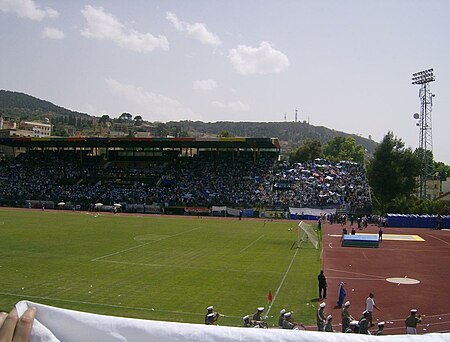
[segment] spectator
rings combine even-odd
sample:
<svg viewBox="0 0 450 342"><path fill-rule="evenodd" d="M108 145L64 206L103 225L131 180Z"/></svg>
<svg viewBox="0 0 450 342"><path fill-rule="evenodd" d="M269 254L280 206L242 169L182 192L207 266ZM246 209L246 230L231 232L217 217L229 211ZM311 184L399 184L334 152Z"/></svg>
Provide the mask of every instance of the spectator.
<svg viewBox="0 0 450 342"><path fill-rule="evenodd" d="M375 334L377 336L385 335L383 333L384 325L385 327L385 322L379 322L378 325L378 329Z"/></svg>
<svg viewBox="0 0 450 342"><path fill-rule="evenodd" d="M359 329L358 326L359 322L356 320L352 320L350 323L349 327L345 330L345 333L359 333Z"/></svg>
<svg viewBox="0 0 450 342"><path fill-rule="evenodd" d="M319 300L326 299L327 291L327 285L326 278L323 272L323 270L321 270L319 275L318 276L319 295Z"/></svg>
<svg viewBox="0 0 450 342"><path fill-rule="evenodd" d="M326 321L324 328L324 331L327 332L334 332L332 325L332 316L331 314L327 316Z"/></svg>
<svg viewBox="0 0 450 342"><path fill-rule="evenodd" d="M379 311L381 310L375 305L374 298L374 294L372 293L370 293L368 298L366 299L366 303L365 308L368 313L368 321L370 325L370 327L372 327L374 326L373 321L373 309L375 308Z"/></svg>
<svg viewBox="0 0 450 342"><path fill-rule="evenodd" d="M283 308L280 312L280 314L278 318L278 325L281 329L283 324L284 319L284 315L286 312L285 308L284 310Z"/></svg>
<svg viewBox="0 0 450 342"><path fill-rule="evenodd" d="M319 309L317 311L316 316L318 331L323 331L325 323L326 323L326 316L324 310L326 306L327 305L323 302L319 305Z"/></svg>
<svg viewBox="0 0 450 342"><path fill-rule="evenodd" d="M282 324L282 328L285 329L297 329L300 327L303 329L305 329L305 327L302 323L298 323L293 320L291 312L288 312L284 314L284 319Z"/></svg>
<svg viewBox="0 0 450 342"><path fill-rule="evenodd" d="M349 312L350 305L350 301L347 301L342 309L342 332L346 332L350 325L350 322L354 320L354 319Z"/></svg>
<svg viewBox="0 0 450 342"><path fill-rule="evenodd" d="M360 320L358 324L359 328L359 333L362 334L369 334L369 330L368 332L369 326L369 321L368 319L369 313L366 309L363 313L363 315Z"/></svg>
<svg viewBox="0 0 450 342"><path fill-rule="evenodd" d="M264 310L264 307L259 307L258 306L257 311L253 316L253 320L257 322L259 321L263 321L263 317L262 319L261 315Z"/></svg>
<svg viewBox="0 0 450 342"><path fill-rule="evenodd" d="M344 285L345 283L341 281L339 284L339 295L338 299L337 304L338 307L342 307L343 304L346 296L346 291Z"/></svg>
<svg viewBox="0 0 450 342"><path fill-rule="evenodd" d="M422 319L421 320L421 315L417 315L417 309L411 309L410 312L410 316L405 320L406 332L408 334L417 334L417 324L420 323L421 323Z"/></svg>

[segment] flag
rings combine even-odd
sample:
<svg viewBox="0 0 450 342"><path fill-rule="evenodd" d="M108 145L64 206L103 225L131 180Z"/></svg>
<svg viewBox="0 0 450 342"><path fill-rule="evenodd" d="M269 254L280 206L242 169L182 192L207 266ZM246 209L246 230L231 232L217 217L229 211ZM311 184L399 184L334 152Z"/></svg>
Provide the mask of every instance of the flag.
<svg viewBox="0 0 450 342"><path fill-rule="evenodd" d="M271 302L272 302L273 298L271 290L270 289L268 296L268 301Z"/></svg>

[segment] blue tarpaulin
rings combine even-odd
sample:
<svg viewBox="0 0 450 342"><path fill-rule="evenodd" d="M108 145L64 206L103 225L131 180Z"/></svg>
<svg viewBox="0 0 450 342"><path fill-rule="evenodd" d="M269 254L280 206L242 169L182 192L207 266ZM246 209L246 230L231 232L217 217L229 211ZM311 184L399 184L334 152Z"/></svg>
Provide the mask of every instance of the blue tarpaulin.
<svg viewBox="0 0 450 342"><path fill-rule="evenodd" d="M254 210L252 209L242 209L242 217L253 217L254 215Z"/></svg>
<svg viewBox="0 0 450 342"><path fill-rule="evenodd" d="M399 227L422 228L436 228L438 225L438 215L426 215L404 214L387 214L387 222L388 226L393 227ZM446 216L442 216L442 228L450 229L450 216L448 215Z"/></svg>

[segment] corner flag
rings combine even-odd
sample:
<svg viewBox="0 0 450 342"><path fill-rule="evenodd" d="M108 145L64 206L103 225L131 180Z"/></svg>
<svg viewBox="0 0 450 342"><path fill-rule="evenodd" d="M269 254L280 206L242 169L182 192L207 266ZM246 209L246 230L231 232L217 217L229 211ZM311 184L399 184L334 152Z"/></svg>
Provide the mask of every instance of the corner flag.
<svg viewBox="0 0 450 342"><path fill-rule="evenodd" d="M273 298L271 290L270 289L268 296L268 301L271 302L272 302Z"/></svg>

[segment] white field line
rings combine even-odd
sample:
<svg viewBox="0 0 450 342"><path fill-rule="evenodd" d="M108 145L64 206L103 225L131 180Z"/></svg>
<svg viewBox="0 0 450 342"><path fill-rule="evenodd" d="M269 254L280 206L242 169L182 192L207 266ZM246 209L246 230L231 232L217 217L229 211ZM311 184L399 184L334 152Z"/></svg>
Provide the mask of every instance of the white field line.
<svg viewBox="0 0 450 342"><path fill-rule="evenodd" d="M240 253L241 253L250 247L255 243L258 241L263 237L265 236L263 235L260 236L260 237L255 240L246 247L241 250Z"/></svg>
<svg viewBox="0 0 450 342"><path fill-rule="evenodd" d="M428 234L427 235L440 241L448 245L450 245L450 243L435 236Z"/></svg>
<svg viewBox="0 0 450 342"><path fill-rule="evenodd" d="M369 261L369 259L365 253L363 251L362 253L363 255L365 260Z"/></svg>
<svg viewBox="0 0 450 342"><path fill-rule="evenodd" d="M325 270L330 271L332 271L346 273L358 275L365 276L369 277L380 278L385 280L387 277L380 276L367 274L363 273L355 272L340 270L328 268Z"/></svg>
<svg viewBox="0 0 450 342"><path fill-rule="evenodd" d="M421 325L427 324L426 319L428 318L435 317L439 317L446 316L450 315L450 313L440 313L442 314L424 315L422 313L422 318L423 320L421 324L423 324ZM397 321L404 322L405 318L402 318L398 319L391 319L385 320L388 322L395 322ZM435 323L434 323L432 324L437 324Z"/></svg>
<svg viewBox="0 0 450 342"><path fill-rule="evenodd" d="M449 324L450 322L450 321L440 321L442 322L430 323L422 323L416 327L418 332L422 331L426 331L430 328L438 325L445 324ZM391 327L385 327L384 330L406 330L406 328L402 325L403 326Z"/></svg>
<svg viewBox="0 0 450 342"><path fill-rule="evenodd" d="M146 263L140 263L128 262L108 260L96 260L94 261L101 262L119 264L129 265L142 266L152 267L171 268L195 269L224 272L225 271L234 272L251 273L274 274L281 274L281 272L268 271L246 270L248 269L242 270L231 269L225 268L211 268L203 267L175 265L162 264Z"/></svg>
<svg viewBox="0 0 450 342"><path fill-rule="evenodd" d="M267 311L265 315L268 316L270 312L272 306L275 302L277 297L286 278L290 270L296 256L297 256L299 249L300 248L297 248L285 273L284 274L284 275L279 286L276 291L272 301L269 306Z"/></svg>
<svg viewBox="0 0 450 342"><path fill-rule="evenodd" d="M139 245L135 246L125 249L121 250L117 252L106 255L92 259L91 261L98 261L105 258L116 255L129 251L134 249L139 248L151 243L151 242L155 242L153 241ZM160 240L156 240L154 241L158 241Z"/></svg>
<svg viewBox="0 0 450 342"><path fill-rule="evenodd" d="M164 240L170 238L178 236L198 229L201 227L198 227L172 235L167 236L157 240L150 241L146 243L121 250L117 252L102 256L93 259L90 261L98 261L105 258L123 253L128 251L131 250L142 247L151 243L152 243Z"/></svg>
<svg viewBox="0 0 450 342"><path fill-rule="evenodd" d="M28 299L26 298L33 299L49 300L53 301L88 305L109 307L116 308L130 309L142 311L173 313L187 315L197 315L202 316L205 314L201 313L187 312L179 311L163 310L151 308L134 307L130 306L109 304L92 302L75 300L61 299L44 296L37 296L21 294L7 293L0 292L0 295L10 296L15 297L19 297L23 299ZM227 317L233 317L232 315Z"/></svg>
<svg viewBox="0 0 450 342"><path fill-rule="evenodd" d="M331 277L327 276L326 278L333 279L339 279L352 280L356 280L373 281L386 281L386 279L382 279L364 278L349 278L344 276L340 277Z"/></svg>

